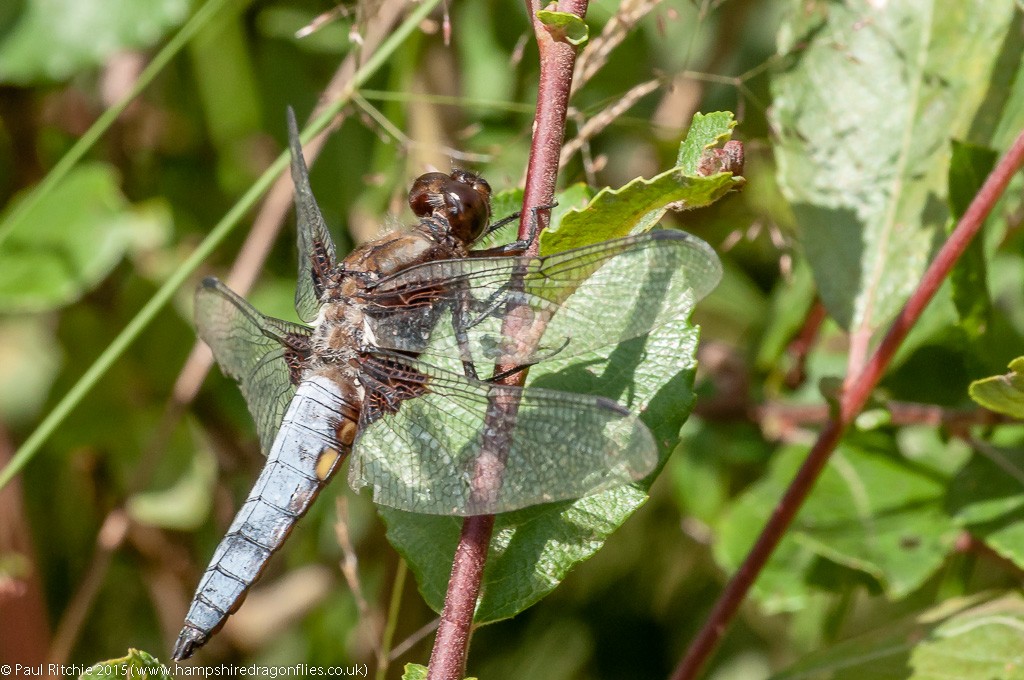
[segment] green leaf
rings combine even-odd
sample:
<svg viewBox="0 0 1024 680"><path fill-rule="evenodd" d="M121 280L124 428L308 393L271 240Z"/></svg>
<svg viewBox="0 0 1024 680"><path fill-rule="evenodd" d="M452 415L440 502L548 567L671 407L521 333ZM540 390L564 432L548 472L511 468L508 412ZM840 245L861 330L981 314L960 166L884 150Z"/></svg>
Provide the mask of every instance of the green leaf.
<svg viewBox="0 0 1024 680"><path fill-rule="evenodd" d="M976 402L987 409L1016 418L1024 418L1024 360L1024 356L1012 360L1009 365L1010 373L986 378L972 382L969 388L969 395Z"/></svg>
<svg viewBox="0 0 1024 680"><path fill-rule="evenodd" d="M34 312L47 310L74 302L100 282L135 244L149 243L162 239L169 229L169 216L161 206L133 210L121 195L113 169L105 164L90 164L78 167L41 203L37 205L12 226L11 236L0 245L0 260L5 263L0 269L0 310L7 312Z"/></svg>
<svg viewBox="0 0 1024 680"><path fill-rule="evenodd" d="M680 147L675 166L682 169L684 173L694 176L698 175L700 161L705 151L731 139L732 131L737 124L732 113L719 111L706 114L696 113L693 118L686 137Z"/></svg>
<svg viewBox="0 0 1024 680"><path fill-rule="evenodd" d="M892 600L902 597L916 589L940 567L955 538L955 527L943 510L944 482L937 470L901 458L883 438L876 435L869 446L844 442L836 451L780 547L755 586L755 594L774 612L802 605L815 556L866 573L877 581ZM725 568L733 571L744 557L807 453L803 448L790 447L777 455L767 477L746 492L722 521L716 555Z"/></svg>
<svg viewBox="0 0 1024 680"><path fill-rule="evenodd" d="M650 179L637 178L619 189L602 189L584 209L567 212L559 224L543 232L541 239L541 253L545 255L627 235L635 230L640 231L652 228L669 204L682 203L687 209L709 205L723 196L737 185L737 179L726 173L722 173L708 177L692 177L678 167ZM649 219L654 212L656 219Z"/></svg>
<svg viewBox="0 0 1024 680"><path fill-rule="evenodd" d="M572 567L593 555L607 539L647 498L645 493L677 442L679 430L692 407L697 329L684 320L675 320L645 336L573 361L547 360L530 369L527 386L606 396L639 413L661 444L659 468L640 484L622 487L571 502L545 505L498 515L484 575L484 585L475 620L482 624L510 617L544 597L563 580ZM617 191L602 190L582 212L572 206L586 198L586 188L571 188L560 196L550 230L542 234L542 253L624 235L672 201L707 204L744 180L723 172L710 177L689 177L678 167L651 180L638 180ZM380 513L388 528L388 539L410 565L426 603L438 611L442 608L452 561L462 523L461 519L411 514L380 507ZM710 131L699 126L694 135L701 148L722 138L722 129Z"/></svg>
<svg viewBox="0 0 1024 680"><path fill-rule="evenodd" d="M100 662L91 666L79 676L81 680L97 680L113 678L125 678L125 680L136 680L148 678L155 680L168 680L173 677L166 668L157 658L144 651L130 648L125 657Z"/></svg>
<svg viewBox="0 0 1024 680"><path fill-rule="evenodd" d="M1024 671L1020 653L1021 630L1024 626L1024 598L1014 592L985 602L976 597L948 601L930 611L843 642L830 648L812 653L784 672L772 676L772 680L862 680L870 678L900 678L908 680L935 680L939 678L984 678L988 680L1018 680Z"/></svg>
<svg viewBox="0 0 1024 680"><path fill-rule="evenodd" d="M194 453L189 470L171 487L164 490L140 492L130 496L126 504L126 511L133 520L145 525L180 531L194 530L203 524L208 518L212 505L217 474L216 458L200 434L198 428L189 428L193 430Z"/></svg>
<svg viewBox="0 0 1024 680"><path fill-rule="evenodd" d="M188 46L197 92L204 111L206 126L210 138L218 153L218 177L222 186L228 189L229 193L243 192L254 178L257 168L252 162L254 139L261 134L263 120L260 110L261 103L253 65L249 52L247 20L244 14L245 7L237 2L201 30Z"/></svg>
<svg viewBox="0 0 1024 680"><path fill-rule="evenodd" d="M871 332L891 319L917 284L949 215L945 203L951 136L965 137L985 98L988 78L1008 31L1014 30L1012 0L968 4L954 0L875 3L864 0L839 4L815 1L795 7L780 31L780 53L786 55L786 65L771 82L775 101L772 108L780 184L792 205L824 304L836 320L848 330Z"/></svg>
<svg viewBox="0 0 1024 680"><path fill-rule="evenodd" d="M402 676L402 680L426 680L428 671L427 667L417 664L409 663L404 667L404 671ZM478 680L474 677L468 677L464 680Z"/></svg>
<svg viewBox="0 0 1024 680"><path fill-rule="evenodd" d="M689 209L703 207L715 202L731 190L743 185L745 179L724 172L708 176L697 175L700 153L730 136L733 125L732 114L719 112L704 116L696 114L690 130L681 147L677 166L650 179L637 178L618 189L603 188L585 207L566 211L560 220L552 220L551 226L541 234L541 254L546 255L652 229L669 207ZM691 158L695 153L697 160Z"/></svg>
<svg viewBox="0 0 1024 680"><path fill-rule="evenodd" d="M405 665L402 680L426 680L428 670L427 667L417 664L410 663Z"/></svg>
<svg viewBox="0 0 1024 680"><path fill-rule="evenodd" d="M978 442L975 455L956 477L950 487L948 504L955 520L961 525L968 527L972 535L983 541L993 550L1019 567L1024 569L1024 462L1020 449L1010 449Z"/></svg>
<svg viewBox="0 0 1024 680"><path fill-rule="evenodd" d="M987 271L983 238L975 238L957 262L950 274L953 301L959 315L962 327L969 337L978 338L983 335L990 325L992 310L991 298L987 283ZM954 140L948 180L951 216L949 233L964 214L997 160L996 151Z"/></svg>
<svg viewBox="0 0 1024 680"><path fill-rule="evenodd" d="M0 377L0 418L9 423L23 423L37 416L58 373L62 360L62 354L49 321L37 316L0 317Z"/></svg>
<svg viewBox="0 0 1024 680"><path fill-rule="evenodd" d="M589 29L584 20L572 13L541 9L537 11L537 19L557 38L561 38L573 45L579 47L586 43L589 38Z"/></svg>
<svg viewBox="0 0 1024 680"><path fill-rule="evenodd" d="M616 488L575 501L531 507L517 512L498 515L484 573L484 585L475 620L481 624L508 618L535 603L555 588L575 565L591 557L614 531L647 499L646 492L659 470L638 484ZM606 396L639 413L662 446L660 469L677 441L680 428L691 407L698 329L681 320L660 328L648 335L579 361L548 360L532 367L526 385ZM420 515L378 507L386 524L388 540L410 565L426 603L440 612L462 523L460 518Z"/></svg>
<svg viewBox="0 0 1024 680"><path fill-rule="evenodd" d="M0 83L26 84L65 79L83 70L102 64L112 55L123 50L143 48L154 45L173 27L183 22L189 12L190 0L149 0L142 2L131 0L25 0L21 15L11 31L0 40Z"/></svg>

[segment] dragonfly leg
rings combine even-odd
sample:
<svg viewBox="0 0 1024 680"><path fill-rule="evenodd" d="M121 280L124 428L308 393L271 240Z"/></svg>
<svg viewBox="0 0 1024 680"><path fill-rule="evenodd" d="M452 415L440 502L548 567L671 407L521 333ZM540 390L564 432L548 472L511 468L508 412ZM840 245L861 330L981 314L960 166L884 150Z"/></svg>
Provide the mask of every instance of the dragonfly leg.
<svg viewBox="0 0 1024 680"><path fill-rule="evenodd" d="M470 252L470 257L483 257L509 255L520 255L526 252L527 248L535 241L539 230L537 215L539 211L552 209L557 206L557 202L548 205L536 206L531 210L532 216L530 222L530 228L527 237L504 245ZM511 221L520 217L521 213L517 212L491 225L484 235L489 234Z"/></svg>
<svg viewBox="0 0 1024 680"><path fill-rule="evenodd" d="M510 287L506 284L497 289L485 299L481 301L482 309L472 318L468 318L469 311L468 306L468 302L465 311L466 317L462 325L462 329L472 329L481 323L488 317L493 315L503 303L507 303L507 294ZM455 328L458 334L459 329Z"/></svg>
<svg viewBox="0 0 1024 680"><path fill-rule="evenodd" d="M570 342L570 338L566 338L561 346L541 356L539 356L532 361L509 368L494 375L489 378L487 382L494 382L516 374L526 370L540 362L545 361L555 356L566 348Z"/></svg>
<svg viewBox="0 0 1024 680"><path fill-rule="evenodd" d="M467 329L472 327L469 323L469 306L471 298L470 292L467 288L460 286L458 298L452 319L455 335L465 375L473 379L478 378L469 344Z"/></svg>

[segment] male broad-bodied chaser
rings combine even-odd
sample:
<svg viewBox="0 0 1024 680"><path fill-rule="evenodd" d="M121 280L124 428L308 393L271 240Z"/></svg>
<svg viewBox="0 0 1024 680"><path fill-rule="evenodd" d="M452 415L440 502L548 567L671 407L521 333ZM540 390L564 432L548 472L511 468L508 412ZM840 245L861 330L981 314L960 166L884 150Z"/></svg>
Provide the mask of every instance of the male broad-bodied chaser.
<svg viewBox="0 0 1024 680"><path fill-rule="evenodd" d="M298 232L299 268L295 307L306 326L265 317L214 278L205 279L196 294L197 333L210 346L223 372L238 381L255 422L266 464L203 575L172 655L176 661L189 657L219 629L348 454L351 488L371 487L374 503L418 513L465 516L500 513L544 503L577 498L644 478L658 464L657 444L637 416L608 398L495 383L496 378L552 357L570 358L619 344L689 315L693 305L716 285L722 273L717 256L705 242L678 231L658 230L543 257L504 254L523 250L521 244L477 252L470 248L489 228L491 188L471 172L429 173L415 181L409 203L420 222L410 230L393 232L356 248L341 261L311 190L293 113L289 110L289 132Z"/></svg>

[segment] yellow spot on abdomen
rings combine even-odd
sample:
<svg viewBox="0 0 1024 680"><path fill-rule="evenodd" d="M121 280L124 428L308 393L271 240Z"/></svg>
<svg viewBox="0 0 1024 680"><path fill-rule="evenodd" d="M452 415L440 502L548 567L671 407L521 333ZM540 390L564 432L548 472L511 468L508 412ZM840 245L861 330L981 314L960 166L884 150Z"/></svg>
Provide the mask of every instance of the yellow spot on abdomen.
<svg viewBox="0 0 1024 680"><path fill-rule="evenodd" d="M350 420L345 420L344 423L337 428L337 433L338 439L344 446L351 446L355 438L357 427L356 423Z"/></svg>
<svg viewBox="0 0 1024 680"><path fill-rule="evenodd" d="M339 451L332 447L325 447L320 453L317 460L315 470L317 477L322 481L326 481L332 473L341 455Z"/></svg>

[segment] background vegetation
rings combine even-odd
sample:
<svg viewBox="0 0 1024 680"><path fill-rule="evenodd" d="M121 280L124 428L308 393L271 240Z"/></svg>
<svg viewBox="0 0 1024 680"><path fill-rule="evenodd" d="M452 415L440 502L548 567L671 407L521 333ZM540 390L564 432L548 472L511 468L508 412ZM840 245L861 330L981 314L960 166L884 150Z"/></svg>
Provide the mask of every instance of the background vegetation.
<svg viewBox="0 0 1024 680"><path fill-rule="evenodd" d="M585 58L596 69L574 96L561 181L614 186L670 168L694 111L733 110L747 150L746 189L712 206L667 218L713 244L726 265L724 282L697 310L703 341L696 411L646 505L538 606L475 633L469 673L484 678L667 678L803 460L844 377L860 368L996 159L1024 127L1022 8L1010 0L708 1L593 3L588 14L592 44L615 46L605 61L592 51ZM243 195L265 186L262 175L284 147L284 107L305 116L360 42L377 44L365 21L405 5L337 6L328 0L151 0L16 0L0 6L0 396L0 463L6 464L81 377L167 281L186 276L188 258ZM844 440L709 668L710 677L1024 677L1019 654L1024 606L1016 593L1024 563L1024 436L1013 379L977 384L971 401L970 382L999 374L1024 350L1024 260L1019 181L905 343L867 409ZM192 349L191 298L198 277L246 263L259 278L250 298L264 312L293 319L294 255L291 232L275 237L273 209L263 207L255 248L271 248L264 265L235 228L124 351L0 493L0 663L95 662L138 647L165 659L197 580L261 463L253 427L236 387L214 369L195 398L182 370ZM522 2L462 2L432 13L363 83L312 169L313 188L343 250L391 220L410 221L403 204L409 181L429 167L473 166L498 189L520 183L528 152L538 66ZM300 525L244 607L203 653L202 662L341 665L373 661L399 568L372 505L335 482ZM46 196L26 202L91 125L137 83L145 89ZM435 618L407 578L393 640L413 645L395 663L426 662L431 640L415 634ZM621 45L598 34L622 21Z"/></svg>

